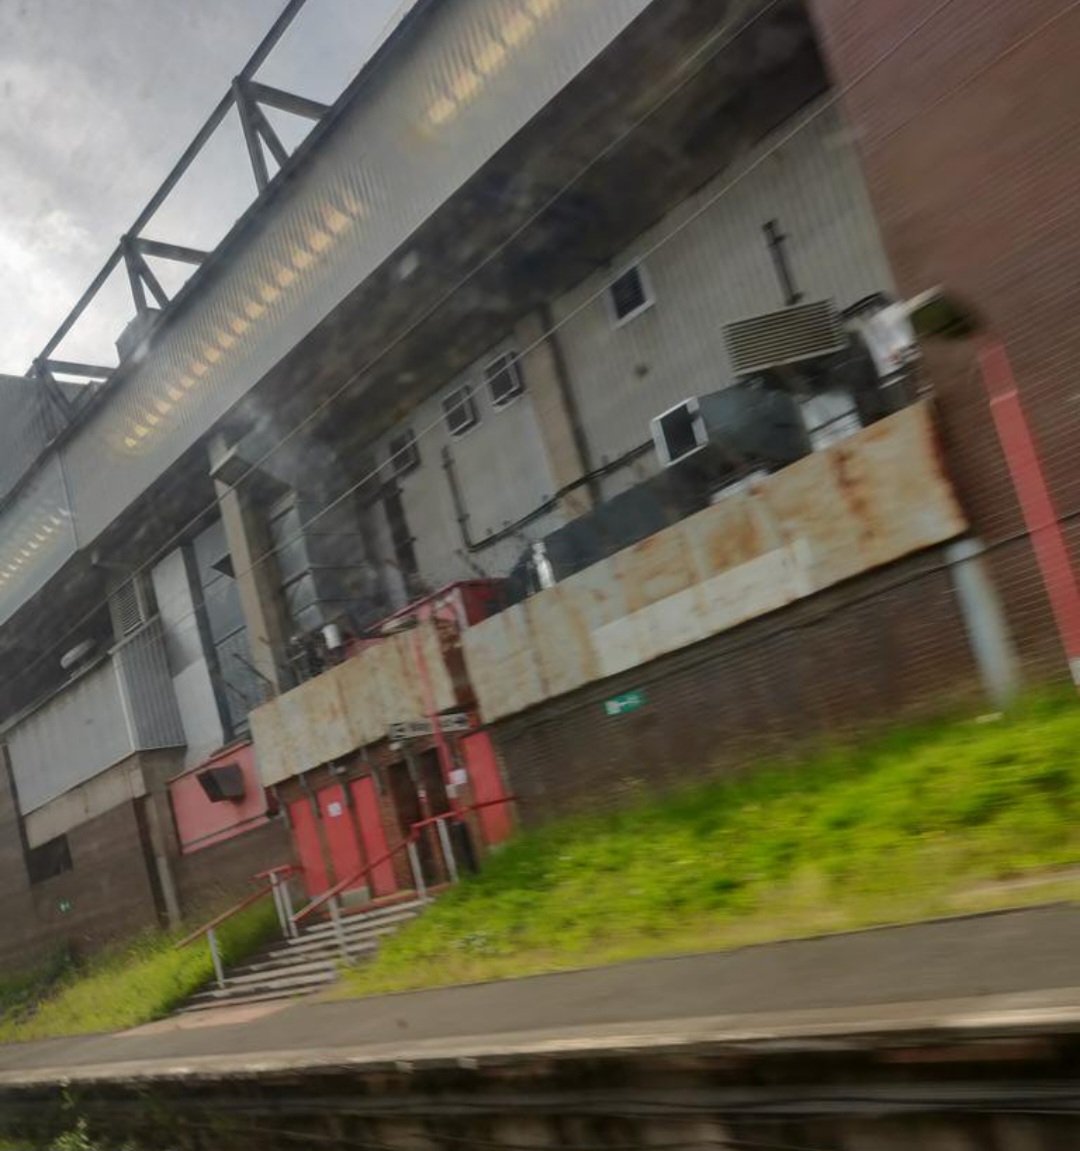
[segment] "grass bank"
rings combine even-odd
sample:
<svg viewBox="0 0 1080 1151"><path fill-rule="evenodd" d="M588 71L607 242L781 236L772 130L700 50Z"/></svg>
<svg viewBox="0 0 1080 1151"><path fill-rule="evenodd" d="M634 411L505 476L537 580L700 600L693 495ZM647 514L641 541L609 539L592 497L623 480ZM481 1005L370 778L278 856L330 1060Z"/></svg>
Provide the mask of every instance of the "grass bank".
<svg viewBox="0 0 1080 1151"><path fill-rule="evenodd" d="M426 914L384 945L374 963L348 973L345 994L367 994L542 972L645 956L740 945L774 939L1080 895L1080 826L1080 705L1071 697L1036 701L996 720L955 722L899 731L863 746L835 748L796 765L767 769L732 782L699 786L607 816L577 817L519 837L488 862L484 872L440 899Z"/></svg>
<svg viewBox="0 0 1080 1151"><path fill-rule="evenodd" d="M14 991L6 996L0 983L0 1043L124 1029L164 1017L214 977L208 947L201 940L180 951L174 947L179 935L150 931L124 945L79 965L70 965L47 985L42 984L40 971L9 981ZM261 945L276 928L276 917L270 901L265 899L223 924L218 933L226 963L237 962Z"/></svg>

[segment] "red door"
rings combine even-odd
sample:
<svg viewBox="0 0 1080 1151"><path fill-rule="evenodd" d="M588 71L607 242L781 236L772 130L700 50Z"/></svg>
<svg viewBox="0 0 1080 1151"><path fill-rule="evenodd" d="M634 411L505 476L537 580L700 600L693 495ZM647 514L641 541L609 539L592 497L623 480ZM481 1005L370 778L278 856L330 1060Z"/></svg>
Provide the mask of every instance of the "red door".
<svg viewBox="0 0 1080 1151"><path fill-rule="evenodd" d="M363 866L357 836L343 786L338 783L317 791L316 798L322 818L325 837L330 853L336 883L356 876ZM360 877L353 886L363 886L367 877Z"/></svg>
<svg viewBox="0 0 1080 1151"><path fill-rule="evenodd" d="M505 798L506 794L493 745L486 732L477 732L463 737L460 742L475 804L487 804ZM492 845L502 842L511 835L513 827L509 803L500 803L493 806L481 807L477 812L486 843Z"/></svg>
<svg viewBox="0 0 1080 1151"><path fill-rule="evenodd" d="M392 860L385 858L389 847L381 816L378 797L374 782L370 777L355 779L350 786L364 850L368 861L377 863L370 873L370 885L373 896L382 896L392 894L398 890Z"/></svg>
<svg viewBox="0 0 1080 1151"><path fill-rule="evenodd" d="M330 885L324 857L319 838L317 821L309 799L305 797L289 803L288 808L291 831L297 853L304 871L304 881L309 897L313 898L327 890Z"/></svg>

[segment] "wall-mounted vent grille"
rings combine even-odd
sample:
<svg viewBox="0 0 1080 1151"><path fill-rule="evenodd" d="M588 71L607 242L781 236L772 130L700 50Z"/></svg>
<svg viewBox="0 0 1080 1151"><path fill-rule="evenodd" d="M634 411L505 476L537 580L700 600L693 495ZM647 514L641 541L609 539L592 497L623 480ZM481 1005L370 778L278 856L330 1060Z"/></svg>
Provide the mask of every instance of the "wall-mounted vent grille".
<svg viewBox="0 0 1080 1151"><path fill-rule="evenodd" d="M488 385L493 407L502 408L524 392L524 381L516 352L509 352L500 356L484 367L484 377Z"/></svg>
<svg viewBox="0 0 1080 1151"><path fill-rule="evenodd" d="M815 301L756 316L727 325L725 335L735 374L743 376L785 365L833 354L848 346L848 338L830 301Z"/></svg>
<svg viewBox="0 0 1080 1151"><path fill-rule="evenodd" d="M410 427L390 440L388 446L390 470L395 477L402 477L416 470L421 465L419 449L414 433Z"/></svg>
<svg viewBox="0 0 1080 1151"><path fill-rule="evenodd" d="M446 396L443 402L443 409L450 435L456 438L465 434L479 424L479 417L474 399L468 386L456 389Z"/></svg>
<svg viewBox="0 0 1080 1151"><path fill-rule="evenodd" d="M140 582L134 579L128 579L117 585L110 596L109 603L115 638L119 640L136 632L147 620L149 616L144 590Z"/></svg>

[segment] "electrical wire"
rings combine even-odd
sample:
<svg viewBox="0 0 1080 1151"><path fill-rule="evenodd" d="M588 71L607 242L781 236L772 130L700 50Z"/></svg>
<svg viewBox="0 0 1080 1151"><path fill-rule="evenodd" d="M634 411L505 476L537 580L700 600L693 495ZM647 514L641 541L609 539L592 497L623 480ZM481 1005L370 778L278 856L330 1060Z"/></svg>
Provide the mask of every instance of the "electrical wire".
<svg viewBox="0 0 1080 1151"><path fill-rule="evenodd" d="M521 225L435 301L367 363L352 374L297 424L243 471L234 489L258 471L275 453L319 417L351 387L428 320L599 163L689 83L696 71L690 71L666 94L592 158ZM849 81L831 93L743 169L708 196L669 232L641 251L642 260L654 254L689 227L798 136L830 110L954 4L957 0L942 0ZM295 533L257 555L246 567L234 573L236 580L250 574L283 550L303 539L308 530L379 477L386 463L371 470L301 522ZM712 49L697 65L697 72L720 51L729 46L781 1L772 0L732 33L727 25L687 58L691 60ZM23 666L18 673L0 681L0 692L61 649L112 597L107 597L81 617L59 639ZM604 295L606 284L587 295L514 356L517 363ZM131 578L144 574L218 505L213 501L188 520L150 558L131 570ZM440 414L413 435L417 444L445 422ZM174 619L176 623L194 617L198 609L193 608ZM988 68L1014 48L1011 44L983 67ZM470 384L465 389L471 397L477 389ZM1070 8L1080 6L1080 0L1072 0Z"/></svg>

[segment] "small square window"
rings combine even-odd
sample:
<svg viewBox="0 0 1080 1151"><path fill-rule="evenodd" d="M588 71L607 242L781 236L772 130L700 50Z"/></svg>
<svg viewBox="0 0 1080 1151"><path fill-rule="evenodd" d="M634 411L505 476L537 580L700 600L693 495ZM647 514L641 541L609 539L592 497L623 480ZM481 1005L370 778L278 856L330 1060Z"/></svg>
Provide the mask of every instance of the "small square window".
<svg viewBox="0 0 1080 1151"><path fill-rule="evenodd" d="M504 407L524 392L524 380L521 371L519 358L517 352L508 352L491 361L484 369L484 377L489 387L492 403L495 408Z"/></svg>
<svg viewBox="0 0 1080 1151"><path fill-rule="evenodd" d="M395 477L402 477L416 470L420 465L419 449L412 428L404 430L390 440L388 445L390 470Z"/></svg>
<svg viewBox="0 0 1080 1151"><path fill-rule="evenodd" d="M61 835L36 847L28 849L26 853L26 863L31 885L36 885L73 869L73 864L67 835Z"/></svg>
<svg viewBox="0 0 1080 1151"><path fill-rule="evenodd" d="M626 269L609 284L608 294L614 326L620 326L649 309L654 304L654 297L643 265L637 263Z"/></svg>
<svg viewBox="0 0 1080 1151"><path fill-rule="evenodd" d="M475 402L469 386L463 386L448 394L443 401L443 410L451 437L461 437L480 423Z"/></svg>

